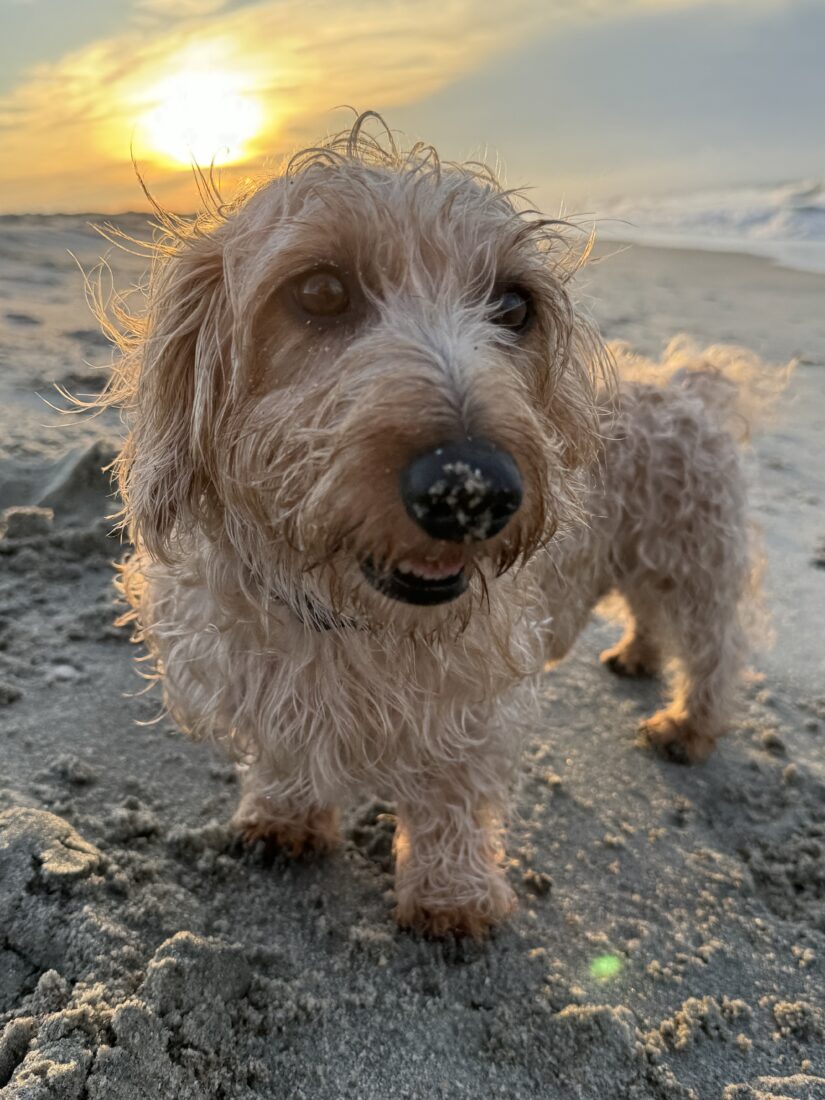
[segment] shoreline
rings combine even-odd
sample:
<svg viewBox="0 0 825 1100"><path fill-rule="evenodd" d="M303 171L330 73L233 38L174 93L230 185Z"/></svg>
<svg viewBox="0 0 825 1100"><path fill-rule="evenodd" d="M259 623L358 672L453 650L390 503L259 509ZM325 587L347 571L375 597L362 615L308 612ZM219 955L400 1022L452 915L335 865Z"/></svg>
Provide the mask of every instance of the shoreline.
<svg viewBox="0 0 825 1100"><path fill-rule="evenodd" d="M825 242L815 241L765 241L761 251L758 241L749 248L746 243L734 238L727 239L705 238L702 244L687 236L652 232L646 239L643 231L637 237L606 233L597 233L598 245L607 244L679 252L732 255L747 259L764 260L781 270L825 278ZM806 265L802 266L784 258L782 253L788 254L797 251L801 259L809 251L811 258Z"/></svg>

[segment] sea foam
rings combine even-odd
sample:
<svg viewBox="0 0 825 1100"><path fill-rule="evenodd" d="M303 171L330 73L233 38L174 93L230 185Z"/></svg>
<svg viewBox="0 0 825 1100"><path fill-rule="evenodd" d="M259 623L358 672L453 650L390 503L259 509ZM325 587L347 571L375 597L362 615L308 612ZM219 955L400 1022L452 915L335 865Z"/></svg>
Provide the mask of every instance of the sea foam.
<svg viewBox="0 0 825 1100"><path fill-rule="evenodd" d="M746 252L771 258L782 266L804 271L825 272L825 181L808 180L782 184L708 190L686 194L634 199L623 198L601 206L597 227L598 238L670 247L691 247L706 250Z"/></svg>

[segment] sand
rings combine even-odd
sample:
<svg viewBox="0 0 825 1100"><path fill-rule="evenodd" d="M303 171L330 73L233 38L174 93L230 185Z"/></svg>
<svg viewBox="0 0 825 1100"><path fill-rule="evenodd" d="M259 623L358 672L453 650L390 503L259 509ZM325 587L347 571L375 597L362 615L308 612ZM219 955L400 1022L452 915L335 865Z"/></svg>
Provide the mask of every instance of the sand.
<svg viewBox="0 0 825 1100"><path fill-rule="evenodd" d="M121 550L109 534L107 482L99 470L118 443L117 421L62 419L36 397L56 381L92 393L108 356L82 303L80 277L66 247L87 264L101 247L78 219L0 219L0 508L28 509L7 513L0 548L0 1092L11 1100L186 1100L483 1097L625 1100L814 1100L825 1097L825 646L825 570L816 565L825 531L825 278L788 272L748 257L634 248L590 267L583 289L608 334L653 353L677 330L704 340L741 340L777 361L801 356L784 420L757 442L752 460L754 514L763 526L769 555L767 591L778 641L758 657L735 730L708 764L690 769L663 762L636 744L636 722L657 705L659 687L618 681L599 667L596 653L615 637L615 627L595 618L570 658L545 681L543 721L530 740L509 843L509 877L520 898L520 913L488 943L423 941L397 931L390 920L392 807L373 802L351 810L341 850L321 863L290 862L276 853L239 847L225 826L238 792L231 766L158 719L159 699L136 677L133 646L112 624L111 561ZM120 282L139 278L139 261L118 260Z"/></svg>

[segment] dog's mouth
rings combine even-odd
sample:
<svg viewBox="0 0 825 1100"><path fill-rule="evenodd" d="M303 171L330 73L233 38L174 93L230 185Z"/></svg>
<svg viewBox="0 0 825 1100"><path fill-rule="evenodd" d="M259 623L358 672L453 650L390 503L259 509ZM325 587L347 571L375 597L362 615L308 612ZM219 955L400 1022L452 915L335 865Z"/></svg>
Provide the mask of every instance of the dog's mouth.
<svg viewBox="0 0 825 1100"><path fill-rule="evenodd" d="M363 575L376 590L389 598L419 606L433 606L454 600L466 591L469 582L465 560L434 562L421 559L404 559L392 570L381 569L369 558L360 564Z"/></svg>

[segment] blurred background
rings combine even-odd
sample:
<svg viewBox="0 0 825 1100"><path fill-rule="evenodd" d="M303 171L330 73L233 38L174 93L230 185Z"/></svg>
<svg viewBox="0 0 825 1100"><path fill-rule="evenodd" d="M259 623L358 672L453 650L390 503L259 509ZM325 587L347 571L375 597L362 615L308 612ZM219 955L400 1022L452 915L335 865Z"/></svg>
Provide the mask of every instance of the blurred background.
<svg viewBox="0 0 825 1100"><path fill-rule="evenodd" d="M0 212L120 212L145 208L131 159L136 159L153 193L166 206L184 212L197 206L190 162L219 165L227 194L237 179L275 169L284 155L348 124L352 116L340 104L383 112L390 126L432 142L448 158L500 157L509 186L532 186L539 207L598 217L601 235L671 244L688 238L703 247L742 248L775 256L794 267L825 270L825 119L825 5L819 0L513 0L420 0L402 3L383 0L176 0L2 0L0 47Z"/></svg>

